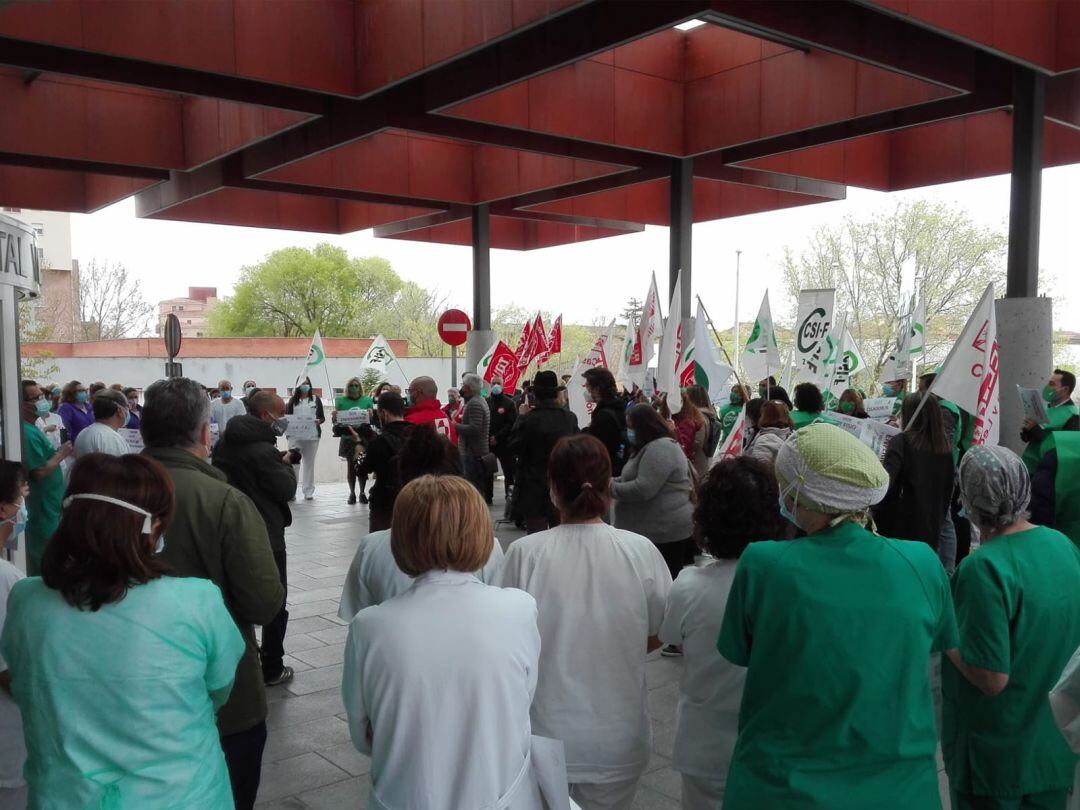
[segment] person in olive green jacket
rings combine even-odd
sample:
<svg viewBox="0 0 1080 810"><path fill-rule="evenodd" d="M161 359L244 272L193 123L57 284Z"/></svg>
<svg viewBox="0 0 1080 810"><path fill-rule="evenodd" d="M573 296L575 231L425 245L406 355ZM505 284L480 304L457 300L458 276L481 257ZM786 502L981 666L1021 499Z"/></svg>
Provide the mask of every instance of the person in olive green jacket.
<svg viewBox="0 0 1080 810"><path fill-rule="evenodd" d="M208 463L210 440L210 403L199 384L183 377L157 381L146 389L141 429L146 454L161 463L172 478L176 495L175 513L161 557L181 576L210 579L220 588L227 607L245 639L246 649L239 665L232 693L218 714L218 724L237 809L253 807L258 790L266 731L267 702L253 626L270 624L286 599L263 520L251 499L227 483L225 474Z"/></svg>

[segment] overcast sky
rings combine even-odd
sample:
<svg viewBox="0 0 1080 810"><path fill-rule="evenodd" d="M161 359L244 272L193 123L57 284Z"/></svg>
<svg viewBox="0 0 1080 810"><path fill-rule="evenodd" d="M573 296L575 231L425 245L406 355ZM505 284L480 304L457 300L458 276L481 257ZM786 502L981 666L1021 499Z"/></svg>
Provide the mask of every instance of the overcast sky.
<svg viewBox="0 0 1080 810"><path fill-rule="evenodd" d="M94 214L72 216L73 256L84 264L92 259L122 263L141 281L150 302L184 295L188 286L217 286L220 296L229 294L242 266L259 262L268 252L291 245L310 246L324 240L345 247L353 256L384 255L403 278L448 294L451 305L471 309L471 261L469 248L374 238L371 231L342 236L138 219L130 199ZM700 295L719 328L731 327L735 306L735 250L742 250L739 314L743 320L753 319L766 288L771 288L774 316L782 320L784 305L779 262L786 244L799 251L815 228L873 209L891 209L897 200L922 198L959 204L979 223L1007 229L1009 194L1007 175L890 194L850 189L846 200L695 225L693 236L693 295ZM629 297L645 298L651 272L656 271L662 297L666 296L667 228L647 228L645 232L537 251L492 251L492 307L516 304L565 314L566 322L585 323L616 316ZM1071 302L1080 301L1080 276L1074 271L1080 255L1080 165L1043 171L1043 188L1040 292ZM1057 306L1055 328L1080 331L1080 313L1068 306Z"/></svg>

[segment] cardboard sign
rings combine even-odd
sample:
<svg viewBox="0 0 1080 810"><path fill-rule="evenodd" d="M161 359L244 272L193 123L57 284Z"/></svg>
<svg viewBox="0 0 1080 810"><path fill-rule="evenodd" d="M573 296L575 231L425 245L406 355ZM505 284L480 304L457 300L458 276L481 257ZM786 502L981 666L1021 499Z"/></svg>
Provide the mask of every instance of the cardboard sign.
<svg viewBox="0 0 1080 810"><path fill-rule="evenodd" d="M864 399L864 409L871 420L887 420L893 416L896 401L896 397L879 397Z"/></svg>
<svg viewBox="0 0 1080 810"><path fill-rule="evenodd" d="M144 448L144 444L139 429L121 428L116 432L127 442L129 449L129 453L134 454L140 454Z"/></svg>
<svg viewBox="0 0 1080 810"><path fill-rule="evenodd" d="M869 446L877 455L879 460L883 460L888 448L888 445L892 438L901 432L899 428L871 419L862 420L863 428L859 437L860 441Z"/></svg>
<svg viewBox="0 0 1080 810"><path fill-rule="evenodd" d="M366 409L353 408L349 410L337 411L336 423L343 426L351 426L353 427L370 424L370 411Z"/></svg>
<svg viewBox="0 0 1080 810"><path fill-rule="evenodd" d="M1050 420L1040 391L1036 389L1024 388L1018 385L1017 390L1023 410L1024 418L1032 421L1039 425L1048 424Z"/></svg>
<svg viewBox="0 0 1080 810"><path fill-rule="evenodd" d="M318 432L316 419L315 415L294 414L287 416L288 423L286 434L290 442L297 441L312 441L318 439Z"/></svg>

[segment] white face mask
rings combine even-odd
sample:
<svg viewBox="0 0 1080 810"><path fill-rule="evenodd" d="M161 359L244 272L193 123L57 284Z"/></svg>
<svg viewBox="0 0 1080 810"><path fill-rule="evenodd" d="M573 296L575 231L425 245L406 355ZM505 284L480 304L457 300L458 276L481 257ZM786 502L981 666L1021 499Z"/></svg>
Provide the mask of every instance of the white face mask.
<svg viewBox="0 0 1080 810"><path fill-rule="evenodd" d="M25 504L25 500L19 503L18 511L11 517L0 521L0 524L12 524L13 528L8 540L4 546L10 550L14 550L18 549L20 537L24 533L28 520L28 512Z"/></svg>
<svg viewBox="0 0 1080 810"><path fill-rule="evenodd" d="M131 503L104 495L89 493L83 493L68 496L62 503L66 509L74 500L92 500L111 504L135 512L145 517L141 532L144 536L152 534L152 527L153 517L151 513ZM154 554L160 554L166 546L163 533L158 539Z"/></svg>

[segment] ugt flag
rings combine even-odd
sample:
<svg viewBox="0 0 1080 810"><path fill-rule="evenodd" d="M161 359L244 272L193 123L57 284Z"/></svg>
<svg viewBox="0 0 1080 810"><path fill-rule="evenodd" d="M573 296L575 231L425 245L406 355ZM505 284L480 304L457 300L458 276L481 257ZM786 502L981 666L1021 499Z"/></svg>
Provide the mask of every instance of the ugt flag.
<svg viewBox="0 0 1080 810"><path fill-rule="evenodd" d="M522 328L518 343L514 354L522 369L526 367L531 357L528 353L533 330L533 320L529 319L525 323ZM527 358L522 363L522 358Z"/></svg>
<svg viewBox="0 0 1080 810"><path fill-rule="evenodd" d="M484 354L477 368L477 374L490 385L496 376L502 377L504 393L512 396L516 391L521 371L518 367L518 358L503 341L497 340L495 344Z"/></svg>
<svg viewBox="0 0 1080 810"><path fill-rule="evenodd" d="M942 365L930 390L935 394L951 401L975 417L973 444L997 444L999 439L999 392L998 347L993 289L992 283L987 288L957 341Z"/></svg>
<svg viewBox="0 0 1080 810"><path fill-rule="evenodd" d="M554 322L545 343L545 349L537 358L537 366L547 363L552 355L561 353L562 327L562 315L560 313Z"/></svg>
<svg viewBox="0 0 1080 810"><path fill-rule="evenodd" d="M570 379L567 384L567 396L570 409L577 416L579 427L583 427L589 424L592 412L595 408L595 403L586 400L584 386L584 373L588 368L597 367L608 368L607 353L611 344L614 327L614 319L605 333L598 336L593 346L587 355L577 364Z"/></svg>
<svg viewBox="0 0 1080 810"><path fill-rule="evenodd" d="M654 341L663 335L663 322L654 272L648 293L644 304L630 361L630 371L629 376L632 382L644 389L646 373L653 356Z"/></svg>
<svg viewBox="0 0 1080 810"><path fill-rule="evenodd" d="M780 367L780 360L774 324L772 318L768 290L764 296L751 334L742 353L741 364L751 381L757 381L779 373Z"/></svg>

